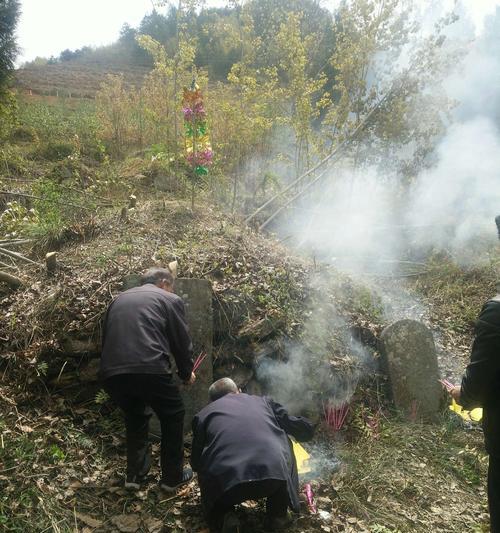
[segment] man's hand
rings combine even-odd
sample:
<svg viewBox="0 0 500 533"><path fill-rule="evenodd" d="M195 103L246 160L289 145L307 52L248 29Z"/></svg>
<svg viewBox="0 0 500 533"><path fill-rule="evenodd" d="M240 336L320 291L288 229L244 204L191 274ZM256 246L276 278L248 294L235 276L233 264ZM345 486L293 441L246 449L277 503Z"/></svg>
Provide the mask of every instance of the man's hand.
<svg viewBox="0 0 500 533"><path fill-rule="evenodd" d="M460 404L461 391L461 387L459 386L454 386L449 392L451 396L455 401L458 404Z"/></svg>
<svg viewBox="0 0 500 533"><path fill-rule="evenodd" d="M190 377L189 379L184 381L184 385L188 386L193 385L196 379L196 376L194 372L192 372Z"/></svg>

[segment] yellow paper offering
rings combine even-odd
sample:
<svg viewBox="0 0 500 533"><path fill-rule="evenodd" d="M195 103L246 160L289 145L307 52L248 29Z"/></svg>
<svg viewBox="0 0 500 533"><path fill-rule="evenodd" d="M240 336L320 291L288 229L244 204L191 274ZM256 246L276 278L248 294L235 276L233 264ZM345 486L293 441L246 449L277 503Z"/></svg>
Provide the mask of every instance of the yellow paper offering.
<svg viewBox="0 0 500 533"><path fill-rule="evenodd" d="M309 466L309 462L310 456L306 450L297 442L293 439L291 439L293 447L293 449L297 464L297 469L299 474L303 474L311 472L311 467Z"/></svg>
<svg viewBox="0 0 500 533"><path fill-rule="evenodd" d="M481 421L483 414L483 408L476 408L470 411L465 410L452 399L452 403L449 407L450 410L456 413L466 421L472 421L477 422Z"/></svg>

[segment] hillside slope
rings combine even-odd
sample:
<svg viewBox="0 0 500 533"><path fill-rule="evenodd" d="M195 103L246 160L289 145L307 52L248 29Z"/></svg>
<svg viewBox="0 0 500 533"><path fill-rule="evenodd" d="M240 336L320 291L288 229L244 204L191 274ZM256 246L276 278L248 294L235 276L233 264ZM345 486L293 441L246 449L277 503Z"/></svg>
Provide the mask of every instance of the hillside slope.
<svg viewBox="0 0 500 533"><path fill-rule="evenodd" d="M315 368L320 357L338 372L352 364L349 339L355 336L366 345L372 364L357 386L344 431L333 434L321 424L309 452L324 465L311 480L320 513L311 516L306 507L289 531L364 532L480 531L481 524L487 521L484 489L486 464L479 431L472 431L444 412L442 425L403 422L384 393L384 380L377 370L376 339L387 320L378 295L346 276L296 257L274 239L254 232L205 202L193 213L183 201L139 198L137 207L124 220L116 211L103 212L95 222L95 232L81 241L64 243L58 252L59 268L54 277L48 277L43 268L24 267L20 274L26 286L16 291L3 288L0 304L6 312L0 325L2 378L0 382L0 432L0 523L9 531L207 531L201 515L196 481L171 498L159 493L153 480L143 493L129 494L120 487L125 465L121 415L100 390L96 372L101 317L112 296L120 290L125 277L153 265L178 260L180 276L209 278L213 285L215 318L215 374L233 374L244 388L254 381L255 359L265 353L276 359L290 358L289 346L301 345L304 368ZM244 510L247 531L260 532L262 505L249 503ZM40 251L25 249L33 260L41 261ZM319 312L326 309L325 320L318 320ZM320 419L319 412L307 413Z"/></svg>
<svg viewBox="0 0 500 533"><path fill-rule="evenodd" d="M25 93L31 94L78 98L94 98L101 85L109 74L123 76L125 86L139 87L150 69L146 67L130 66L120 66L97 64L87 64L67 62L63 64L50 64L39 66L32 66L19 69L15 72L15 86Z"/></svg>

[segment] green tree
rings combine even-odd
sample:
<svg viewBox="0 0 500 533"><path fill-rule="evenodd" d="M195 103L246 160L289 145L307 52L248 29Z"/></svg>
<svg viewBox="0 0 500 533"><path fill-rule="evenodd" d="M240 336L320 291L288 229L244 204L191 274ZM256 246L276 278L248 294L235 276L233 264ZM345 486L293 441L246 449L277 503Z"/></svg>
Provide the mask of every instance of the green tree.
<svg viewBox="0 0 500 533"><path fill-rule="evenodd" d="M459 51L442 47L445 40L443 30L456 19L452 14L439 21L433 33L424 38L417 38L418 25L410 3L403 3L398 0L344 0L337 14L335 24L336 47L330 61L336 72L333 90L333 100L323 123L324 138L331 149L353 133L360 125L364 126L350 147L354 164L390 164L393 169L400 170L398 158L403 145L410 145L420 161L443 127L443 119L451 104L440 87L447 74L449 67L460 55Z"/></svg>
<svg viewBox="0 0 500 533"><path fill-rule="evenodd" d="M314 121L319 118L321 108L327 106L327 97L324 93L324 87L326 83L326 76L320 72L317 76L311 70L312 60L319 37L317 34L301 35L301 20L303 16L296 13L291 13L286 22L281 24L275 41L280 55L279 59L280 79L282 80L281 97L289 109L284 110L285 122L291 126L295 137L294 142L295 147L294 164L296 177L309 168L313 154L312 149L316 146L314 127Z"/></svg>
<svg viewBox="0 0 500 533"><path fill-rule="evenodd" d="M0 135L4 135L15 118L15 100L8 87L10 76L14 68L14 62L18 52L15 36L15 31L20 12L20 4L18 0L2 0L0 3L0 125Z"/></svg>

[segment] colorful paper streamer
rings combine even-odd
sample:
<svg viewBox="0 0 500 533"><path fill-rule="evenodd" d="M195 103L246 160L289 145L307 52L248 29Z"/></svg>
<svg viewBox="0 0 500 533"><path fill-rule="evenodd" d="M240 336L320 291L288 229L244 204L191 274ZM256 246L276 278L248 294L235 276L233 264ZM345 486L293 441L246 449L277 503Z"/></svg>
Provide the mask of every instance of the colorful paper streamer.
<svg viewBox="0 0 500 533"><path fill-rule="evenodd" d="M208 133L208 129L206 121L206 110L204 109L203 98L201 91L197 84L193 81L191 88L184 88L183 99L183 109L185 133L185 143L186 159L188 163L193 169L195 174L199 176L203 176L208 174L208 167L212 164L213 154Z"/></svg>

